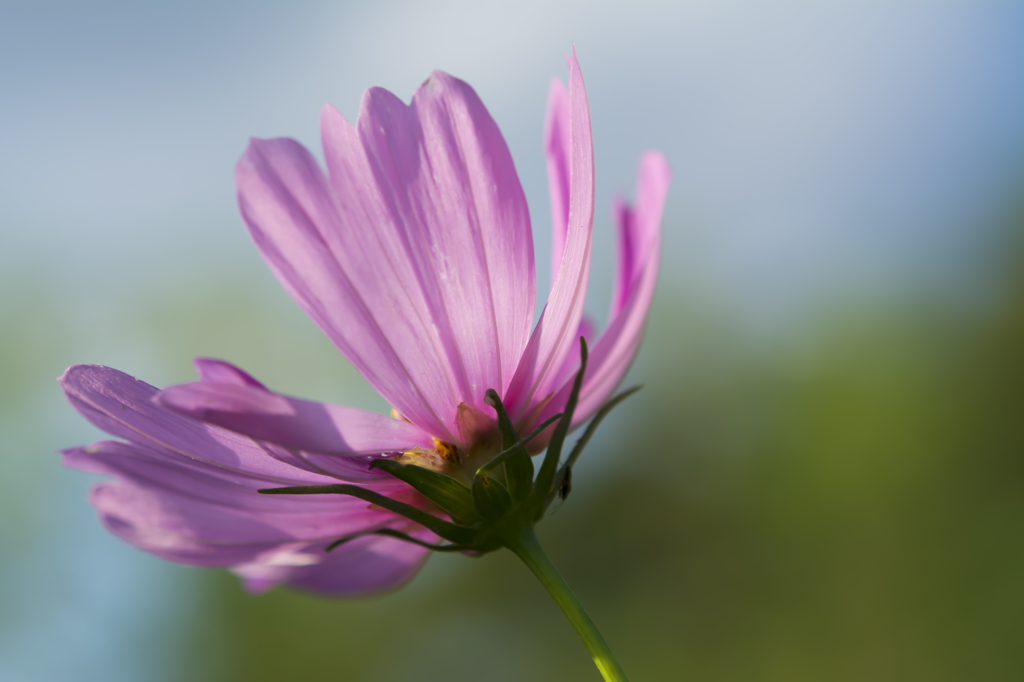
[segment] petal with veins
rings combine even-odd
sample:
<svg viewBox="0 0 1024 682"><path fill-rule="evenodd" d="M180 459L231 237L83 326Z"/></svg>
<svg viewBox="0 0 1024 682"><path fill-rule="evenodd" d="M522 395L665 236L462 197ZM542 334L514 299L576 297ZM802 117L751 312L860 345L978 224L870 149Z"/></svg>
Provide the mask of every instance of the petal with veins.
<svg viewBox="0 0 1024 682"><path fill-rule="evenodd" d="M656 285L660 252L661 217L671 175L670 170L663 156L657 152L647 152L640 160L636 189L637 203L634 209L624 207L617 212L620 245L625 245L627 254L620 256L616 280L623 295L619 295L620 304L613 301L612 315L607 328L591 349L588 365L573 422L574 427L586 421L608 400L628 369L641 342L646 318ZM572 378L568 377L542 415L541 419L557 412L557 406L564 405L571 390Z"/></svg>
<svg viewBox="0 0 1024 682"><path fill-rule="evenodd" d="M564 250L568 227L570 195L570 141L570 113L569 94L564 84L556 78L550 83L548 105L545 122L544 149L546 158L552 221L551 282L554 286Z"/></svg>
<svg viewBox="0 0 1024 682"><path fill-rule="evenodd" d="M570 186L567 237L560 265L549 299L527 346L505 398L506 404L514 420L518 420L528 411L531 404L544 398L551 389L568 353L577 346L575 335L581 317L589 273L592 229L594 210L594 159L589 110L583 80L574 52L569 61Z"/></svg>
<svg viewBox="0 0 1024 682"><path fill-rule="evenodd" d="M431 436L415 425L378 414L341 406L298 399L247 385L201 381L168 387L155 396L157 404L172 412L288 448L330 455L374 455L432 447Z"/></svg>
<svg viewBox="0 0 1024 682"><path fill-rule="evenodd" d="M224 566L246 561L274 547L290 543L325 540L394 522L398 517L371 509L364 501L340 496L306 496L280 499L256 493L268 484L263 478L228 471L199 462L189 462L170 450L114 441L102 441L89 447L66 450L63 461L67 466L116 477L114 481L94 487L89 498L107 529L135 546L168 559L193 565ZM388 481L373 487L384 494L405 494L407 487Z"/></svg>
<svg viewBox="0 0 1024 682"><path fill-rule="evenodd" d="M525 198L504 139L473 90L463 82L437 71L417 92L410 106L377 87L366 92L357 126L351 126L330 106L322 112L323 144L330 177L326 177L306 150L292 140L254 141L239 164L236 176L242 213L264 257L291 294L367 380L407 418L443 440L451 440L457 404L481 405L485 389L507 387L530 333L535 293L532 238Z"/></svg>
<svg viewBox="0 0 1024 682"><path fill-rule="evenodd" d="M178 415L161 408L152 401L157 389L120 371L97 365L77 365L69 368L59 380L60 384L73 407L98 428L116 437L144 446L165 448L189 459L196 459L227 470L258 476L270 483L285 485L316 484L334 482L329 478L297 469L268 456L264 449L250 438Z"/></svg>

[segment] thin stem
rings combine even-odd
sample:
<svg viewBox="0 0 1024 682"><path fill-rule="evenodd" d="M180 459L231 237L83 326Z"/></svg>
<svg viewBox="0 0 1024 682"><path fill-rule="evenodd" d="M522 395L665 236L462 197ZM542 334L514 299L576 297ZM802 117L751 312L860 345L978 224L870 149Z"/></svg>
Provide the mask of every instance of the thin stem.
<svg viewBox="0 0 1024 682"><path fill-rule="evenodd" d="M628 682L625 673L619 665L603 637L578 600L542 549L531 527L525 527L517 538L506 540L506 546L520 558L534 574L551 596L585 644L602 676L608 682Z"/></svg>

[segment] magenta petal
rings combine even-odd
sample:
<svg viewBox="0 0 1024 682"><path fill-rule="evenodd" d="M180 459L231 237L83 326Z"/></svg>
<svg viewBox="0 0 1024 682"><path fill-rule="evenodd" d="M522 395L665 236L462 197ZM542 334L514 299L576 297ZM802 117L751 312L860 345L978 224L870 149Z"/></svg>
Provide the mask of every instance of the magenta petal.
<svg viewBox="0 0 1024 682"><path fill-rule="evenodd" d="M610 323L622 309L631 291L630 285L638 268L636 253L637 244L634 243L637 238L635 227L634 212L622 197L618 197L614 200L612 210L617 236L616 268L613 281L613 289L608 319Z"/></svg>
<svg viewBox="0 0 1024 682"><path fill-rule="evenodd" d="M434 446L431 437L418 427L405 421L357 409L294 398L246 385L202 381L165 388L154 397L155 403L173 412L288 448L332 455L378 455L384 453L408 451L418 447L428 448Z"/></svg>
<svg viewBox="0 0 1024 682"><path fill-rule="evenodd" d="M158 389L122 372L104 366L76 365L66 371L59 382L72 406L97 427L105 432L133 443L150 447L162 447L186 457L229 470L258 476L287 485L333 482L330 478L300 470L269 456L261 446L250 438L210 425L177 415L159 407L151 401Z"/></svg>
<svg viewBox="0 0 1024 682"><path fill-rule="evenodd" d="M637 202L634 210L623 206L617 213L620 242L626 255L620 254L617 286L622 290L617 295L618 304L613 301L612 317L607 328L592 348L573 423L575 427L587 420L608 400L628 369L642 340L644 325L656 285L660 252L661 217L671 175L667 162L659 152L647 152L640 160L636 190ZM570 379L559 390L542 416L556 413L559 405L564 405L571 389Z"/></svg>
<svg viewBox="0 0 1024 682"><path fill-rule="evenodd" d="M554 78L549 88L548 105L545 122L544 147L546 159L552 222L551 282L553 287L560 266L567 236L570 198L570 165L571 161L570 144L570 106L569 93L561 80Z"/></svg>
<svg viewBox="0 0 1024 682"><path fill-rule="evenodd" d="M594 210L594 161L589 109L583 80L575 53L569 60L570 187L567 237L562 259L549 299L527 346L505 398L514 419L521 418L531 404L546 397L551 390L568 353L575 352L578 341L574 336L582 314L589 272L592 229Z"/></svg>
<svg viewBox="0 0 1024 682"><path fill-rule="evenodd" d="M660 152L652 151L644 154L639 161L637 177L635 206L631 208L620 200L616 202L614 213L618 239L617 265L613 287L613 293L609 321L613 320L625 306L645 268L651 260L651 253L659 245L662 212L671 177L671 172L666 160ZM657 267L657 258L653 263Z"/></svg>

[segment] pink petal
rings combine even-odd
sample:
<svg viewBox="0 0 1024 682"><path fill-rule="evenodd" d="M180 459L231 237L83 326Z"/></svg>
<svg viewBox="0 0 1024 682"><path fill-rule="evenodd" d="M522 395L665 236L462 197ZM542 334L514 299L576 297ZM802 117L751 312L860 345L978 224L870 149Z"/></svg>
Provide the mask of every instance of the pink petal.
<svg viewBox="0 0 1024 682"><path fill-rule="evenodd" d="M671 177L671 172L661 152L651 151L643 155L639 161L636 190L636 205L632 209L621 200L617 201L613 211L617 228L618 238L617 268L615 275L609 322L613 320L625 306L651 257L652 250L658 248L663 208Z"/></svg>
<svg viewBox="0 0 1024 682"><path fill-rule="evenodd" d="M547 162L547 170L552 219L552 231L551 278L552 286L556 280L564 250L568 227L570 196L570 104L568 91L562 81L556 78L550 83L547 113L545 121L544 148Z"/></svg>
<svg viewBox="0 0 1024 682"><path fill-rule="evenodd" d="M157 389L109 368L80 366L70 368L60 380L72 404L96 425L130 441L101 441L88 447L66 450L63 459L67 466L114 477L113 481L93 487L89 497L103 525L115 536L143 550L172 561L202 566L261 567L272 572L282 566L307 568L328 558L322 547L340 537L387 527L409 532L409 521L355 498L340 496L265 496L258 489L298 483L333 483L336 479L310 474L271 458L247 438L161 410L151 400ZM349 556L349 564L336 563L336 568L352 573L334 577L335 581L347 581L352 591L386 586L410 577L422 562L422 549L408 556L384 547ZM227 363L202 363L203 375L236 381L226 385L270 394ZM416 497L406 484L390 478L363 484L369 489L413 503ZM319 573L297 573L300 583ZM379 572L378 583L372 583L373 571ZM282 480L281 472L290 472L290 480Z"/></svg>
<svg viewBox="0 0 1024 682"><path fill-rule="evenodd" d="M224 428L287 448L323 454L353 456L407 451L418 447L433 448L431 437L418 427L404 421L352 408L298 399L247 385L201 381L165 388L154 397L155 402L169 411Z"/></svg>
<svg viewBox="0 0 1024 682"><path fill-rule="evenodd" d="M333 550L317 563L306 565L273 565L268 562L234 567L234 572L241 576L251 591L260 592L282 583L297 588L331 596L353 596L384 592L401 587L417 573L429 557L430 551L411 543L393 538L372 535L352 540ZM422 527L406 527L399 529L426 542L437 542L436 536ZM324 553L324 543L307 547L299 556L306 555L318 556Z"/></svg>
<svg viewBox="0 0 1024 682"><path fill-rule="evenodd" d="M567 238L559 269L547 304L525 350L505 400L514 419L522 418L533 402L543 399L552 388L567 355L578 344L575 335L581 317L589 273L592 227L594 211L594 162L589 110L583 81L575 53L569 60L570 184Z"/></svg>
<svg viewBox="0 0 1024 682"><path fill-rule="evenodd" d="M387 474L379 470L370 468L370 462L376 457L362 457L346 453L347 456L325 455L300 451L263 440L259 445L269 455L292 466L315 473L328 475L350 482L372 481L389 478ZM195 358L194 364L203 381L213 383L226 383L268 391L263 384L239 368L224 361L206 358Z"/></svg>
<svg viewBox="0 0 1024 682"><path fill-rule="evenodd" d="M433 323L441 328L448 362L461 391L457 402L482 407L485 389L503 390L509 383L532 327L535 292L532 237L527 206L510 154L498 128L469 84L437 71L416 92L409 108L383 89L372 89L365 94L357 129L388 210L396 223L387 251L401 250L407 254L417 284L425 292ZM333 181L341 157L329 153Z"/></svg>
<svg viewBox="0 0 1024 682"><path fill-rule="evenodd" d="M231 383L265 389L263 384L241 369L225 361L208 358L195 358L193 362L195 368L200 377L204 381L223 383Z"/></svg>
<svg viewBox="0 0 1024 682"><path fill-rule="evenodd" d="M292 139L253 140L235 169L240 209L253 238L272 271L285 288L372 386L410 419L440 438L450 435L441 417L430 408L446 390L445 381L437 382L407 365L429 364L433 356L429 341L421 343L420 326L414 319L395 314L391 305L370 306L327 246L327 235L350 235L355 231L343 227L340 210L326 177L308 151ZM378 269L383 264L370 261L365 266Z"/></svg>
<svg viewBox="0 0 1024 682"><path fill-rule="evenodd" d="M195 459L226 470L260 477L267 481L285 485L332 483L334 479L301 470L273 458L257 443L247 437L171 413L153 403L152 398L157 392L156 388L119 371L103 366L77 365L69 368L59 380L60 384L73 407L94 425L107 433L142 446L161 447L187 458Z"/></svg>
<svg viewBox="0 0 1024 682"><path fill-rule="evenodd" d="M429 558L430 550L402 540L379 536L355 539L332 552L330 557L322 563L297 570L288 582L290 586L317 592L340 596L383 592L399 588L415 576ZM436 536L422 528L406 528L408 534L428 542L437 542Z"/></svg>
<svg viewBox="0 0 1024 682"><path fill-rule="evenodd" d="M438 71L417 92L410 107L380 88L366 92L356 129L328 106L321 117L328 181L307 152L291 140L254 141L239 164L236 176L243 215L261 251L284 285L366 379L408 419L440 438L451 441L456 408L461 402L482 407L485 389L506 387L530 332L535 292L531 233L525 199L506 146L492 119L469 86Z"/></svg>
<svg viewBox="0 0 1024 682"><path fill-rule="evenodd" d="M619 292L613 301L612 312L607 328L592 348L573 423L573 428L586 421L609 399L628 369L641 342L646 318L656 285L660 252L661 217L671 175L667 162L659 152L649 152L642 156L639 164L636 193L637 201L635 209L622 206L616 213L621 251L616 281ZM571 376L541 414L541 419L556 413L565 403L571 390Z"/></svg>
<svg viewBox="0 0 1024 682"><path fill-rule="evenodd" d="M629 286L633 280L634 272L638 266L636 262L636 249L638 245L633 242L637 237L634 227L634 213L623 197L617 197L613 202L612 212L617 234L616 270L614 276L611 303L608 317L609 323L616 317L623 307L631 290Z"/></svg>
<svg viewBox="0 0 1024 682"><path fill-rule="evenodd" d="M118 537L146 551L170 560L196 565L223 566L249 561L282 545L304 542L330 541L344 535L392 524L401 519L356 499L339 496L265 496L256 491L269 485L260 477L231 472L197 461L191 461L168 449L103 440L88 447L66 450L63 459L66 466L116 477L114 481L94 487L89 497L105 527ZM372 487L385 494L407 495L407 487L396 482L386 482Z"/></svg>
<svg viewBox="0 0 1024 682"><path fill-rule="evenodd" d="M656 286L657 266L653 264L645 268L642 278L635 284L633 295L627 300L623 311L604 332L592 349L585 378L572 424L573 428L588 420L612 395L631 365L642 339L648 309ZM553 404L564 405L571 389L571 383L567 382L553 400ZM657 251L652 260L657 261Z"/></svg>

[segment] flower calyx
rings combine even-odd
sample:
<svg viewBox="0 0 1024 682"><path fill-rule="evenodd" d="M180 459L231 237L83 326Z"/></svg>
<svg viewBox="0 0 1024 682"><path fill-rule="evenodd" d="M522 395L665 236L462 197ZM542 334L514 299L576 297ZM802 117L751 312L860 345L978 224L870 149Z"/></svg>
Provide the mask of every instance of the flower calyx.
<svg viewBox="0 0 1024 682"><path fill-rule="evenodd" d="M388 458L375 459L371 465L408 484L450 518L446 520L421 508L351 484L261 489L263 494L339 494L357 497L422 525L447 542L439 545L427 543L396 530L386 528L341 538L327 547L328 551L348 541L367 534L391 536L437 551L448 552L459 551L476 556L508 546L542 518L557 495L564 499L570 491L572 468L604 417L617 405L641 387L634 387L619 394L601 408L564 462L560 466L562 451L578 400L587 363L588 351L586 341L580 337L581 361L564 411L544 421L525 436L520 438L496 390L488 389L484 401L497 412L502 451L476 470L471 485L433 469ZM527 450L528 443L553 425L554 430L538 472Z"/></svg>

